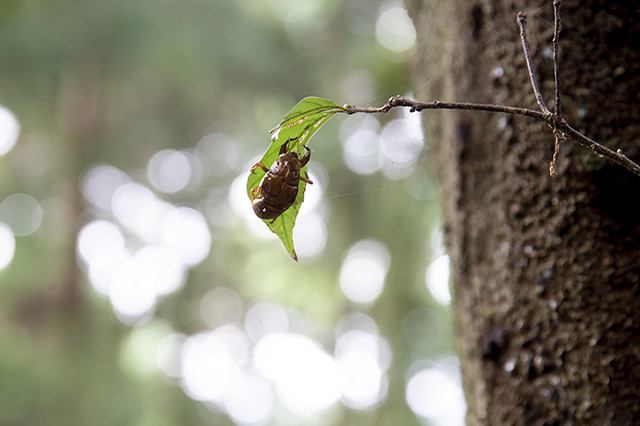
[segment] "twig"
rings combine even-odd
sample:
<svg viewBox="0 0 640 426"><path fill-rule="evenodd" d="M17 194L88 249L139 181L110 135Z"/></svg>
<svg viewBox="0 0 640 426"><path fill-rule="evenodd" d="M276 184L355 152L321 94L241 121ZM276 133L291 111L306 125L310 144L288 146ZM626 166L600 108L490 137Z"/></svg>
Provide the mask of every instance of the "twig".
<svg viewBox="0 0 640 426"><path fill-rule="evenodd" d="M555 100L553 113L556 118L560 117L561 113L560 94L559 65L559 50L558 45L561 21L560 20L560 13L561 0L554 0L553 4L554 8L554 27L553 50L554 72ZM555 142L554 145L554 152L549 167L550 176L557 176L555 165L556 164L560 149L560 143L566 139L564 134L558 130L554 123L553 130Z"/></svg>
<svg viewBox="0 0 640 426"><path fill-rule="evenodd" d="M640 166L631 160L619 150L616 152L593 140L574 129L562 118L551 113L547 114L530 109L500 105L435 101L426 103L417 101L401 96L395 96L390 98L386 104L380 107L359 107L351 105L344 105L344 113L348 114L363 113L386 113L396 107L409 107L410 111L437 110L472 110L524 116L546 123L562 135L591 150L599 156L606 158L640 176Z"/></svg>
<svg viewBox="0 0 640 426"><path fill-rule="evenodd" d="M439 101L427 102L421 102L401 96L395 96L390 98L388 102L381 107L358 107L351 105L344 105L345 113L349 114L360 113L387 113L391 108L398 107L407 107L411 108L411 112L431 109L470 110L504 113L514 115L518 115L527 116L551 124L550 116L537 111L526 108L489 104L454 102L443 102Z"/></svg>
<svg viewBox="0 0 640 426"><path fill-rule="evenodd" d="M559 65L559 50L558 45L561 22L560 13L561 0L554 0L553 7L554 5L554 32L553 45L554 67L555 95L554 114L559 117L561 113L560 94Z"/></svg>
<svg viewBox="0 0 640 426"><path fill-rule="evenodd" d="M541 109L543 113L547 114L551 114L546 105L539 89L535 76L531 59L530 54L529 48L526 36L526 15L521 12L519 12L517 16L517 21L520 27L520 35L525 57L526 62L532 86L537 102Z"/></svg>
<svg viewBox="0 0 640 426"><path fill-rule="evenodd" d="M617 151L613 151L579 132L569 125L564 119L561 118L556 124L560 130L571 139L584 146L590 149L601 157L604 157L627 169L640 177L640 165L631 160L618 148Z"/></svg>
<svg viewBox="0 0 640 426"><path fill-rule="evenodd" d="M554 62L555 96L555 103L553 113L549 111L540 92L533 68L526 36L526 15L520 12L517 19L520 29L520 35L530 79L537 102L542 112L537 111L526 108L489 104L435 101L424 103L400 96L395 96L389 99L387 103L381 107L358 107L351 105L345 105L343 112L348 114L361 113L385 113L396 107L409 107L411 112L433 109L464 110L472 110L526 116L545 123L551 127L555 140L554 153L549 168L551 177L556 175L555 165L559 151L559 144L568 137L579 144L588 148L601 157L604 157L640 176L640 166L631 160L619 150L613 151L579 132L569 125L561 116L558 47L560 28L560 10L561 0L554 0L554 36L553 40Z"/></svg>

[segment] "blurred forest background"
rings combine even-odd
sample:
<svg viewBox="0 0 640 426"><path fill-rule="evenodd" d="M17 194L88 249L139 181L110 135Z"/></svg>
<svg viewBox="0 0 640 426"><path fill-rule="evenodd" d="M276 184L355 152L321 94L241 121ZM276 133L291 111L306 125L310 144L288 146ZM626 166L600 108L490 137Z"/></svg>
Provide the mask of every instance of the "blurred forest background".
<svg viewBox="0 0 640 426"><path fill-rule="evenodd" d="M315 95L340 103L382 105L389 96L412 91L410 59L416 34L400 0L3 0L0 4L0 414L0 425L230 425L463 424L464 404L453 347L447 258L441 246L439 187L430 174L428 137L424 137L420 115L396 110L383 117L336 116L312 139L311 180L293 237L300 260L296 264L260 220L254 217L244 190L249 168L269 145L268 133L302 97ZM425 74L417 84L431 84Z"/></svg>

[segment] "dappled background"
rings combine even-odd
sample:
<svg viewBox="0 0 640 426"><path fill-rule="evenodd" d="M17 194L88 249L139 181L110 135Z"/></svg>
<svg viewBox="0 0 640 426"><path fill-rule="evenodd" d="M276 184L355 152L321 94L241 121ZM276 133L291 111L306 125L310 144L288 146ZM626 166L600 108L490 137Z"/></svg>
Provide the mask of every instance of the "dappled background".
<svg viewBox="0 0 640 426"><path fill-rule="evenodd" d="M461 425L464 408L457 361L453 353L447 256L443 253L438 201L439 187L430 174L429 140L418 115L396 110L385 116L336 116L311 140L310 185L293 236L300 262L296 263L252 211L245 190L248 169L269 145L268 133L298 100L311 94L342 103L381 105L391 95L411 92L409 63L416 34L400 0L337 0L3 0L0 7L0 425L115 425L414 424Z"/></svg>

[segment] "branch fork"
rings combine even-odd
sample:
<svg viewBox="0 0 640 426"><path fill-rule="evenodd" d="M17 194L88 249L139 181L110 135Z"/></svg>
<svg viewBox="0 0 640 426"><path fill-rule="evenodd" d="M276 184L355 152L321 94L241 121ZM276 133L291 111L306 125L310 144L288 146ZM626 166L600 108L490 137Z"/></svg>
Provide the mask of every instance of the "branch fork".
<svg viewBox="0 0 640 426"><path fill-rule="evenodd" d="M624 155L620 149L614 151L582 134L569 125L561 114L558 45L560 29L560 10L561 0L554 0L554 34L553 43L555 102L553 106L553 111L549 110L541 94L533 68L526 33L526 15L520 12L516 17L520 28L520 36L530 79L533 91L541 111L518 107L489 104L431 101L433 102L421 102L401 96L393 96L381 107L367 106L363 108L351 105L344 105L343 112L347 114L364 113L386 113L396 107L409 107L411 112L418 112L429 109L472 110L526 116L545 123L552 129L555 141L554 153L549 168L552 177L557 175L555 166L559 153L560 144L569 139L591 150L600 157L605 157L640 177L640 166Z"/></svg>

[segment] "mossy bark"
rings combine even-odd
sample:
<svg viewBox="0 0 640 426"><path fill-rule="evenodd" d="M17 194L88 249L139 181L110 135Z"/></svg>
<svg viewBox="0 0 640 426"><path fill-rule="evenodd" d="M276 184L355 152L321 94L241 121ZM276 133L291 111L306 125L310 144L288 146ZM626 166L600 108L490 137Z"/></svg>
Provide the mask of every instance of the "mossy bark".
<svg viewBox="0 0 640 426"><path fill-rule="evenodd" d="M470 425L640 425L640 179L572 143L563 143L556 168L560 176L549 177L554 139L549 127L525 118L478 112L423 112L436 147L437 167L442 186L447 247L451 257L461 364ZM470 0L411 0L408 5L418 30L417 81L430 80L434 63L440 69L455 65L440 78L429 83L416 97L421 100L485 102L537 108L528 78L516 20L517 11L529 12L528 31L532 57L543 95L551 108L554 95L552 50L553 14L552 1ZM561 64L563 115L572 126L613 149L620 148L636 162L640 157L640 12L634 2L582 1L565 0L562 5Z"/></svg>

